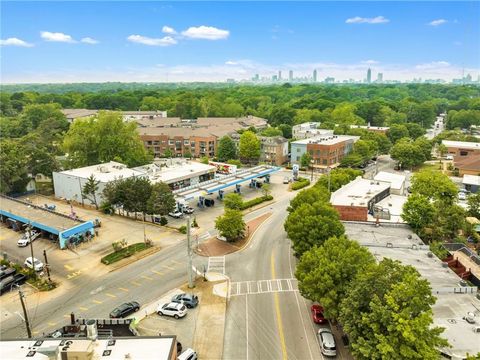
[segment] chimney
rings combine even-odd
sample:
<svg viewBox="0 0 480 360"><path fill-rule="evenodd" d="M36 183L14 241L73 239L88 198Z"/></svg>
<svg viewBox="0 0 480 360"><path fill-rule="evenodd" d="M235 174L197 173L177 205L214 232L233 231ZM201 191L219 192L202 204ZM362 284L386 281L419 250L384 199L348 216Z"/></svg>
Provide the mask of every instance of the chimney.
<svg viewBox="0 0 480 360"><path fill-rule="evenodd" d="M71 325L75 325L75 314L72 312L70 315L70 317Z"/></svg>

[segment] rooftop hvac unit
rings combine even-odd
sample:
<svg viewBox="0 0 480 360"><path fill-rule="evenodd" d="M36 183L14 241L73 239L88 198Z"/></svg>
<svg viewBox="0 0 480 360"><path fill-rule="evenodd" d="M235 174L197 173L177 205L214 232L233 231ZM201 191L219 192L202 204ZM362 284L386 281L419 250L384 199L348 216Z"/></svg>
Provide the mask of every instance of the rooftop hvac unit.
<svg viewBox="0 0 480 360"><path fill-rule="evenodd" d="M98 336L97 328L96 325L96 321L92 319L91 319L86 322L87 332L87 338L91 340L96 340Z"/></svg>
<svg viewBox="0 0 480 360"><path fill-rule="evenodd" d="M475 324L475 314L472 312L468 312L464 318L469 324Z"/></svg>

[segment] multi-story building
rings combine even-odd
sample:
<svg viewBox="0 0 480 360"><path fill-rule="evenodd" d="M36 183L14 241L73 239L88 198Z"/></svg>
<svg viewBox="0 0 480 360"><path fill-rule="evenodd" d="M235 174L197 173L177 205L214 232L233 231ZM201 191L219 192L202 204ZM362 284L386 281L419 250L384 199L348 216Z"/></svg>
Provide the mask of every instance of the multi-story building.
<svg viewBox="0 0 480 360"><path fill-rule="evenodd" d="M260 158L259 161L274 165L280 165L285 164L288 160L288 140L282 136L266 137L262 136L258 136L261 144ZM239 146L240 134L236 133L232 133L228 135L231 137L238 149Z"/></svg>
<svg viewBox="0 0 480 360"><path fill-rule="evenodd" d="M143 118L151 118L149 119L158 118L167 118L167 111L123 111L122 113L124 121L132 121L139 120ZM97 114L101 110L91 109L62 109L62 112L70 123L79 118L84 118L92 116Z"/></svg>
<svg viewBox="0 0 480 360"><path fill-rule="evenodd" d="M480 156L480 143L470 142L443 140L442 144L446 146L449 155L453 155L454 157L458 156L459 157L467 157L477 155L475 156Z"/></svg>
<svg viewBox="0 0 480 360"><path fill-rule="evenodd" d="M313 162L313 166L317 168L337 167L340 163L343 157L350 153L353 149L353 145L359 138L358 136L336 135L328 135L295 141L291 143L291 160L292 164L300 164L303 154L309 153Z"/></svg>
<svg viewBox="0 0 480 360"><path fill-rule="evenodd" d="M384 127L370 126L370 124L366 125L350 125L350 128L353 129L363 129L372 132L382 134L386 134L390 128L388 127Z"/></svg>
<svg viewBox="0 0 480 360"><path fill-rule="evenodd" d="M320 123L318 122L307 122L300 124L292 126L292 137L295 139L303 139L315 137L323 135L333 135L333 130L325 129L319 129Z"/></svg>
<svg viewBox="0 0 480 360"><path fill-rule="evenodd" d="M169 118L143 118L136 121L139 126L137 130L146 148L151 151L155 157L160 157L169 151L173 157L181 157L189 155L196 157L201 157L206 156L211 157L215 156L218 141L223 136L241 129L247 129L250 127L260 130L268 126L266 119L250 116L241 118L205 118L191 119Z"/></svg>

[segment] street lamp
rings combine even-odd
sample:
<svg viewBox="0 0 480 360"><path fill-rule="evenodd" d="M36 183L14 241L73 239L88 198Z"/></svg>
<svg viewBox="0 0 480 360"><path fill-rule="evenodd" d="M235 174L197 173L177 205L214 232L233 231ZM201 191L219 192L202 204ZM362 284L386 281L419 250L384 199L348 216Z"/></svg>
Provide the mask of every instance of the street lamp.
<svg viewBox="0 0 480 360"><path fill-rule="evenodd" d="M328 179L328 192L330 193L331 186L330 175L331 169L328 165L327 169Z"/></svg>
<svg viewBox="0 0 480 360"><path fill-rule="evenodd" d="M313 177L314 165L315 161L312 159L311 158L310 162L312 170L311 173L311 182L313 182Z"/></svg>

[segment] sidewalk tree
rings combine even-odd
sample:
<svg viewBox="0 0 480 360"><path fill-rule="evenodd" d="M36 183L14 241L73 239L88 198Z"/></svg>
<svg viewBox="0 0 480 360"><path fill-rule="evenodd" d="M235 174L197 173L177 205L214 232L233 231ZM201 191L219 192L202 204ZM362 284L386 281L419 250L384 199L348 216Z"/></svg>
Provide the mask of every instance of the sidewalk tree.
<svg viewBox="0 0 480 360"><path fill-rule="evenodd" d="M231 137L227 135L225 135L219 140L217 153L217 157L220 162L225 162L232 159L237 159L237 152L235 144Z"/></svg>
<svg viewBox="0 0 480 360"><path fill-rule="evenodd" d="M260 157L260 141L254 133L250 131L246 131L241 134L239 142L239 155L242 162L253 163L257 163Z"/></svg>
<svg viewBox="0 0 480 360"><path fill-rule="evenodd" d="M100 181L96 179L94 175L92 173L87 179L83 187L82 192L83 197L89 200L90 200L90 202L94 204L97 210L98 210L98 204L96 194L99 189L99 187Z"/></svg>
<svg viewBox="0 0 480 360"><path fill-rule="evenodd" d="M316 246L305 252L300 259L295 275L299 282L299 290L302 295L310 300L319 302L324 307L326 317L330 319L337 319L339 315L339 308L340 304L358 273L363 271L368 266L376 262L369 250L361 246L358 242L351 240L344 236L328 238L323 245L319 247Z"/></svg>
<svg viewBox="0 0 480 360"><path fill-rule="evenodd" d="M318 201L312 204L306 203L301 205L289 214L285 222L284 227L291 241L296 256L299 257L314 246L321 246L327 238L344 235L344 226L339 220L338 212L328 203L322 201Z"/></svg>
<svg viewBox="0 0 480 360"><path fill-rule="evenodd" d="M309 152L305 152L301 157L300 159L300 163L301 167L306 168L310 167L311 165L310 161L311 163L312 158Z"/></svg>
<svg viewBox="0 0 480 360"><path fill-rule="evenodd" d="M153 215L157 215L164 216L171 212L175 209L176 203L174 196L170 188L165 182L159 182L152 185L151 194L147 201L147 213ZM153 222L153 216L152 219Z"/></svg>
<svg viewBox="0 0 480 360"><path fill-rule="evenodd" d="M319 187L318 183L314 186L303 190L298 193L290 202L290 204L287 210L290 213L294 211L303 204L312 204L318 201L321 201L327 203L329 202L330 196L326 187L320 186Z"/></svg>
<svg viewBox="0 0 480 360"><path fill-rule="evenodd" d="M238 210L226 209L224 215L218 217L215 221L215 228L219 231L220 235L225 237L229 243L240 239L244 237L245 233L246 225L243 219L242 213Z"/></svg>
<svg viewBox="0 0 480 360"><path fill-rule="evenodd" d="M421 230L429 225L433 222L435 214L435 208L428 198L418 193L414 193L409 196L407 200L403 206L403 210L402 217L415 231Z"/></svg>
<svg viewBox="0 0 480 360"><path fill-rule="evenodd" d="M391 124L389 129L387 132L387 136L394 145L398 140L399 140L403 138L408 138L409 136L408 128L403 124Z"/></svg>
<svg viewBox="0 0 480 360"><path fill-rule="evenodd" d="M435 302L429 283L426 279L422 279L416 269L411 266L403 266L400 262L385 258L377 265L373 265L364 271L360 272L351 286L340 306L340 321L349 337L353 356L357 359L363 360L392 359L396 360L407 359L438 359L439 355L438 348L448 346L448 342L440 336L444 329L433 326L433 317L431 307Z"/></svg>
<svg viewBox="0 0 480 360"><path fill-rule="evenodd" d="M241 209L243 202L243 200L240 194L234 193L230 193L224 196L224 205L226 209L239 210Z"/></svg>
<svg viewBox="0 0 480 360"><path fill-rule="evenodd" d="M140 177L131 177L124 180L126 188L126 201L124 205L125 210L131 212L135 212L135 219L138 213L143 213L143 218L145 221L145 215L148 210L147 205L152 193L152 185L148 178Z"/></svg>
<svg viewBox="0 0 480 360"><path fill-rule="evenodd" d="M411 189L412 193L417 193L422 195L431 200L436 200L438 199L447 200L452 203L456 199L458 192L456 185L453 182L447 175L429 170L423 170L413 174L411 181Z"/></svg>
<svg viewBox="0 0 480 360"><path fill-rule="evenodd" d="M414 143L411 139L407 138L402 138L393 145L390 152L392 159L397 160L400 164L403 169L411 168L422 164L426 160L424 151L419 145Z"/></svg>
<svg viewBox="0 0 480 360"><path fill-rule="evenodd" d="M413 143L420 148L426 160L431 160L432 154L433 143L425 137L422 137L424 136L416 138Z"/></svg>
<svg viewBox="0 0 480 360"><path fill-rule="evenodd" d="M319 179L315 185L315 187L322 187L328 190L328 182L330 179L330 191L333 192L337 191L338 189L352 181L359 176L362 176L362 171L348 168L337 168L330 171L330 174L325 174Z"/></svg>
<svg viewBox="0 0 480 360"><path fill-rule="evenodd" d="M467 200L468 207L467 207L469 215L480 219L480 192L474 194L470 194Z"/></svg>
<svg viewBox="0 0 480 360"><path fill-rule="evenodd" d="M169 148L167 148L164 152L162 156L164 158L171 158L173 157L173 153L171 149Z"/></svg>
<svg viewBox="0 0 480 360"><path fill-rule="evenodd" d="M271 185L267 183L263 183L261 189L261 190L263 197L267 198L271 193Z"/></svg>

